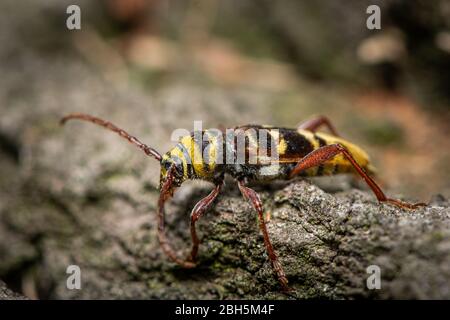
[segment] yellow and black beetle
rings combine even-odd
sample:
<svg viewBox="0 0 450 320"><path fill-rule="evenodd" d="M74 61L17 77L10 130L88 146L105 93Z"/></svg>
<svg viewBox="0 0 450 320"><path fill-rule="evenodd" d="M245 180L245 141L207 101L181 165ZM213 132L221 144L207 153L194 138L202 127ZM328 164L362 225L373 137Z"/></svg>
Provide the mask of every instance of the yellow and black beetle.
<svg viewBox="0 0 450 320"><path fill-rule="evenodd" d="M426 205L423 203L411 204L387 197L370 175L373 171L367 153L357 146L339 137L329 120L322 116L305 122L296 129L280 128L267 126L249 125L232 128L230 136L228 130L207 130L183 136L172 150L162 155L133 136L109 122L87 114L70 114L60 120L62 124L71 119L77 119L92 122L115 132L160 162L161 167L160 184L160 195L158 203L158 237L163 250L171 260L186 268L194 268L199 244L195 224L215 200L222 188L225 174L232 176L236 180L243 197L249 200L258 214L260 228L263 234L266 249L275 273L284 290L289 290L288 282L282 267L271 244L264 219L262 203L257 193L247 186L247 182L278 179L289 179L299 175L316 176L351 172L359 174L373 191L379 201L386 202L403 208L412 209ZM215 186L211 193L197 203L190 214L190 230L193 244L189 257L185 260L178 258L168 242L164 230L164 204L173 195L173 191L188 179L199 179L212 182ZM239 133L244 133L242 161L235 161L239 156L238 144ZM317 132L320 126L326 126L332 134ZM270 136L263 144L259 143L258 136ZM260 152L264 148L264 153Z"/></svg>

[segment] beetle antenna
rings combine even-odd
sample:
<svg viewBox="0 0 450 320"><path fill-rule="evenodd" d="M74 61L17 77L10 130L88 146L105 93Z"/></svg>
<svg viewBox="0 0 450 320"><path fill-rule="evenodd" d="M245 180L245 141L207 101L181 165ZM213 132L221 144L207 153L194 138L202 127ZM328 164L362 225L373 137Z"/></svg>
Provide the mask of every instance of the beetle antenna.
<svg viewBox="0 0 450 320"><path fill-rule="evenodd" d="M112 123L90 115L81 113L74 113L68 115L64 117L60 120L60 124L63 125L69 120L76 119L91 122L98 125L102 126L105 128L117 133L122 137L126 139L131 143L135 145L143 151L147 155L152 157L161 162L162 158L161 154L154 149L141 142L140 140L126 132L125 130L121 129Z"/></svg>

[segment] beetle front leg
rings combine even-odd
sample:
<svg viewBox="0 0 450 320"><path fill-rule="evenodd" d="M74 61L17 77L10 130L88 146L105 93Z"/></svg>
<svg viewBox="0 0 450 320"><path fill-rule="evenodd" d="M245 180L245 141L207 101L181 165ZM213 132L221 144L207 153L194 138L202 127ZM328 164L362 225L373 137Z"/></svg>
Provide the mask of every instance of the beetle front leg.
<svg viewBox="0 0 450 320"><path fill-rule="evenodd" d="M271 264L284 291L291 291L288 285L288 281L285 274L282 266L272 246L268 233L264 219L262 203L258 194L252 189L246 187L242 181L238 181L238 185L243 197L250 201L252 205L257 212L259 221L259 226L263 234L264 241L265 247L269 257Z"/></svg>
<svg viewBox="0 0 450 320"><path fill-rule="evenodd" d="M206 197L202 199L196 204L191 213L190 220L190 229L192 241L192 247L190 255L187 260L194 262L196 258L200 241L199 240L196 231L196 225L195 227L196 222L206 211L211 205L217 197L220 192L223 183L221 183L216 185L214 189Z"/></svg>
<svg viewBox="0 0 450 320"><path fill-rule="evenodd" d="M172 195L173 191L172 187L173 181L174 175L173 177L174 165L168 171L166 180L162 184L162 185L158 202L158 209L157 214L158 220L158 237L161 247L163 251L171 260L179 265L184 268L194 268L195 264L191 261L185 260L178 258L175 252L170 245L166 236L165 231L165 213L164 209L165 203Z"/></svg>

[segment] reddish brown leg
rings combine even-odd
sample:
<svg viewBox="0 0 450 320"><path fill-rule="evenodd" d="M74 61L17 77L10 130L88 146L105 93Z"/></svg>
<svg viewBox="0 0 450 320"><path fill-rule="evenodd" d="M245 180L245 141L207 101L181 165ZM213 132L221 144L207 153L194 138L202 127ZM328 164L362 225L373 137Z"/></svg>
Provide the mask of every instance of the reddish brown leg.
<svg viewBox="0 0 450 320"><path fill-rule="evenodd" d="M165 232L164 204L172 195L173 191L172 187L173 177L173 173L174 167L170 167L168 174L166 179L162 185L158 202L158 238L161 246L165 254L174 262L185 268L191 268L196 267L194 263L190 261L185 261L177 257L177 256L169 244Z"/></svg>
<svg viewBox="0 0 450 320"><path fill-rule="evenodd" d="M87 114L76 113L65 116L60 122L63 126L68 120L75 119L91 122L98 125L102 126L105 128L117 133L121 136L126 139L131 143L135 145L142 150L146 154L155 158L156 160L161 161L162 158L160 154L154 149L141 142L140 140L126 132L125 130L119 128L113 124L109 122L93 116Z"/></svg>
<svg viewBox="0 0 450 320"><path fill-rule="evenodd" d="M388 198L372 178L368 175L365 172L359 165L345 147L339 144L335 144L331 145L325 146L313 151L304 157L294 168L290 174L290 177L293 177L302 171L321 164L339 154L342 153L358 173L365 181L373 191L379 201L390 203L403 208L414 209L420 206L424 206L427 205L423 203L411 204L394 199Z"/></svg>
<svg viewBox="0 0 450 320"><path fill-rule="evenodd" d="M191 220L190 227L192 242L192 248L189 258L188 256L188 261L195 262L200 242L197 236L196 229L196 225L195 227L196 222L206 211L217 197L220 192L222 185L222 183L216 185L214 189L206 197L202 199L196 204L191 213Z"/></svg>
<svg viewBox="0 0 450 320"><path fill-rule="evenodd" d="M244 182L239 181L238 184L240 190L243 196L250 201L256 211L257 211L259 220L259 226L263 234L265 247L271 262L271 264L284 291L290 291L290 288L288 286L288 281L285 274L281 264L279 261L270 241L263 215L262 203L258 194L254 190L247 187L242 183Z"/></svg>
<svg viewBox="0 0 450 320"><path fill-rule="evenodd" d="M338 136L340 136L339 135L336 130L332 124L329 120L329 119L324 116L319 116L319 117L308 120L303 123L299 125L298 129L309 130L307 131L315 132L323 125L325 125L333 135Z"/></svg>

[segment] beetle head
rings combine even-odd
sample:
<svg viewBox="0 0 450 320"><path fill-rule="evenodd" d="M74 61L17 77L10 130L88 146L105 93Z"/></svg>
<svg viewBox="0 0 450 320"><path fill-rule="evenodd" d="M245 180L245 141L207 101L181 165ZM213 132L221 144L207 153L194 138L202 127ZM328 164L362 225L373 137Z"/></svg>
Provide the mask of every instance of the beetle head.
<svg viewBox="0 0 450 320"><path fill-rule="evenodd" d="M175 188L180 186L187 178L184 172L184 166L182 161L178 158L172 156L169 151L168 153L164 154L161 161L160 180L160 190L166 181L170 181L172 191Z"/></svg>

